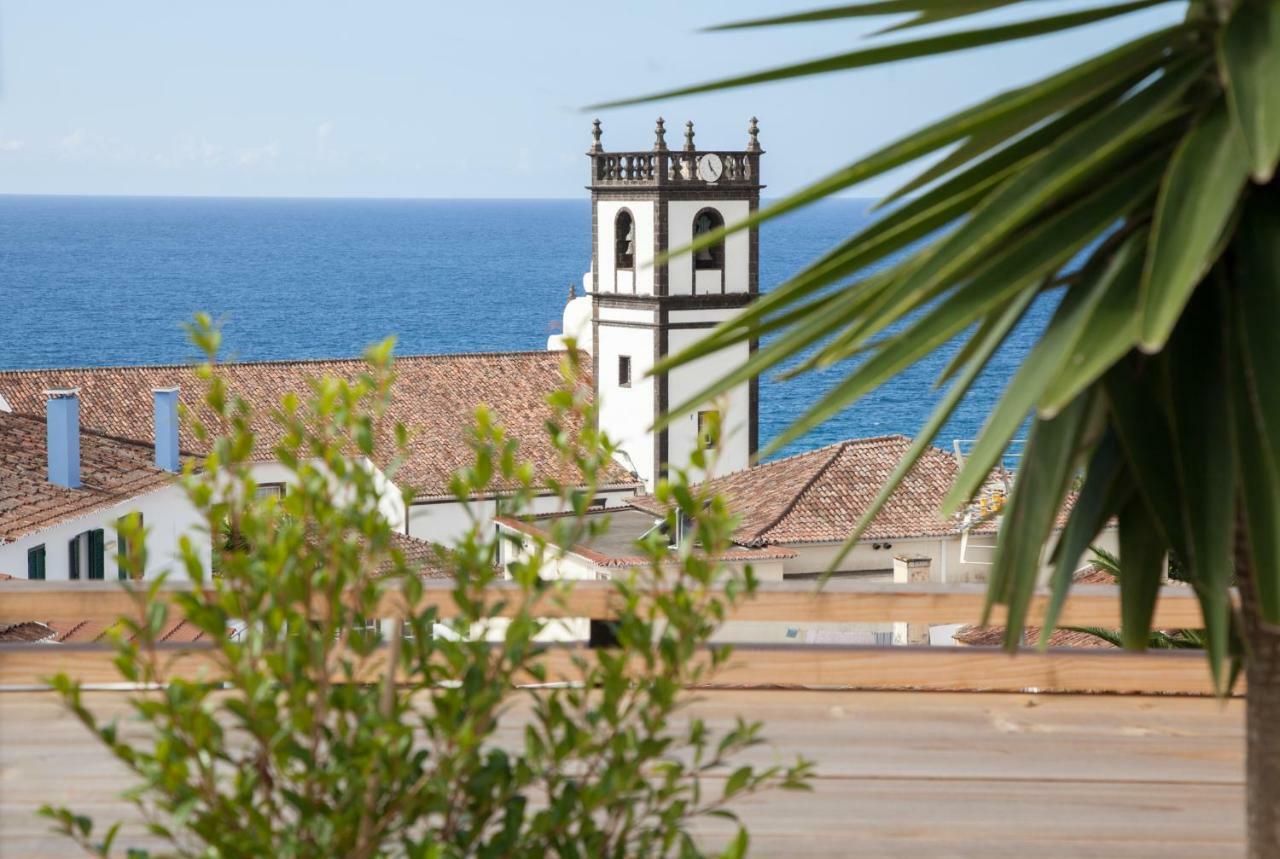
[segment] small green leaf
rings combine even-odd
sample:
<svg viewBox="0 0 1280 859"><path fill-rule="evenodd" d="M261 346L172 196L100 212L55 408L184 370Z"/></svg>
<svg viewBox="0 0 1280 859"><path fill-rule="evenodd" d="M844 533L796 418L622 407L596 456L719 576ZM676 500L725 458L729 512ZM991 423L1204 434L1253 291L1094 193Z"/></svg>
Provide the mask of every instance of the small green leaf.
<svg viewBox="0 0 1280 859"><path fill-rule="evenodd" d="M1037 585L1044 547L1069 488L1075 462L1084 441L1085 430L1094 412L1093 396L1087 392L1051 420L1037 419L1031 429L1020 469L1000 526L983 619L984 625L994 602L1008 605L1004 646L1014 649L1022 642L1027 607Z"/></svg>
<svg viewBox="0 0 1280 859"><path fill-rule="evenodd" d="M1240 191L1249 177L1248 151L1237 128L1230 118L1225 101L1220 99L1191 129L1176 150L1165 177L1157 203L1142 283L1142 310L1141 349L1154 354L1164 346L1197 284L1205 277L1221 248L1220 238L1235 209Z"/></svg>
<svg viewBox="0 0 1280 859"><path fill-rule="evenodd" d="M1241 460L1241 489L1254 572L1253 580L1262 616L1271 623L1280 623L1280 517L1280 338L1275 337L1275 320L1280 319L1280 209L1263 194L1252 198L1237 233L1236 253L1239 275L1236 282L1233 330L1235 334L1237 426Z"/></svg>
<svg viewBox="0 0 1280 859"><path fill-rule="evenodd" d="M1138 311L1139 288L1145 251L1145 231L1135 234L1120 248L1102 273L1096 288L1100 295L1088 310L1081 329L1083 334L1064 352L1056 373L1041 396L1037 408L1042 415L1051 415L1071 401L1087 386L1095 382L1137 345L1141 317Z"/></svg>
<svg viewBox="0 0 1280 859"><path fill-rule="evenodd" d="M1166 546L1153 522L1145 502L1140 495L1132 495L1121 510L1119 523L1121 608L1122 620L1121 636L1124 647L1131 650L1144 650L1149 640L1156 599L1160 589L1166 554Z"/></svg>
<svg viewBox="0 0 1280 859"><path fill-rule="evenodd" d="M943 10L958 6L966 10L964 14L969 14L1019 2L1024 0L879 0L879 2L866 2L812 10L804 12L741 21L710 27L707 31L720 31L794 24L801 24L860 17L868 17L914 13L939 13Z"/></svg>
<svg viewBox="0 0 1280 859"><path fill-rule="evenodd" d="M1220 33L1218 46L1219 64L1225 78L1227 98L1234 116L1249 150L1252 175L1257 183L1264 184L1271 180L1280 156L1280 78L1280 5L1272 0L1242 0L1236 4L1230 22Z"/></svg>
<svg viewBox="0 0 1280 859"><path fill-rule="evenodd" d="M1197 290L1162 358L1166 375L1165 394L1169 408L1183 530L1186 535L1183 559L1191 574L1204 616L1210 662L1218 690L1225 690L1231 619L1231 604L1228 591L1233 579L1233 554L1236 519L1236 446L1225 442L1233 436L1233 388L1227 373L1227 311L1222 286L1213 279Z"/></svg>
<svg viewBox="0 0 1280 859"><path fill-rule="evenodd" d="M1114 433L1107 433L1095 450L1088 466L1084 483L1072 509L1065 527L1054 549L1055 568L1050 582L1051 596L1042 625L1039 646L1046 647L1055 628L1081 557L1111 516L1119 511L1132 492L1130 477L1126 472L1122 449Z"/></svg>

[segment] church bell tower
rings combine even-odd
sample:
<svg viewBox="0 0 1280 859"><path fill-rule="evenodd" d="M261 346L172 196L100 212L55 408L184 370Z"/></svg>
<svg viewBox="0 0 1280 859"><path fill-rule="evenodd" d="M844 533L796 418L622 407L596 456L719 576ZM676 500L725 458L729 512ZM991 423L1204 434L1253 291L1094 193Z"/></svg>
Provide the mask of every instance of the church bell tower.
<svg viewBox="0 0 1280 859"><path fill-rule="evenodd" d="M758 383L754 379L661 430L652 429L657 417L749 358L755 344L739 344L657 377L646 376L656 361L689 345L753 300L758 292L758 232L756 227L729 235L718 244L659 263L659 257L721 227L743 221L758 209L761 187L757 120L751 119L745 150L703 150L695 144L693 122L686 123L682 147L669 150L662 118L658 119L652 148L640 151L607 152L602 145L599 120L594 123L590 158L593 232L591 273L584 280L591 298L591 344L601 426L627 455L623 463L638 473L651 491L669 465L685 466L696 447L714 445L712 477L748 467L758 442ZM718 438L708 431L718 425Z"/></svg>

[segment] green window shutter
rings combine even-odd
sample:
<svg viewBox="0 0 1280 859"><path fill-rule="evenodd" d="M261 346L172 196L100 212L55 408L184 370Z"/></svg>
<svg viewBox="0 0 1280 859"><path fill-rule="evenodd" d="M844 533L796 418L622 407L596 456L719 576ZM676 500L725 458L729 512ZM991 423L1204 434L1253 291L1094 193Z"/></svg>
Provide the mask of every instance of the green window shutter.
<svg viewBox="0 0 1280 859"><path fill-rule="evenodd" d="M129 579L129 573L126 567L125 559L129 556L130 546L128 539L122 531L122 526L126 525L130 516L136 516L137 528L142 529L146 523L141 512L127 514L119 518L116 523L117 538L118 572L118 578L123 581ZM145 547L145 537L139 547ZM140 571L140 578L143 571Z"/></svg>
<svg viewBox="0 0 1280 859"><path fill-rule="evenodd" d="M28 566L28 578L32 580L42 580L46 579L45 570L46 550L43 544L28 550L27 556Z"/></svg>
<svg viewBox="0 0 1280 859"><path fill-rule="evenodd" d="M80 535L71 539L68 546L69 552L69 578L75 580L80 579Z"/></svg>
<svg viewBox="0 0 1280 859"><path fill-rule="evenodd" d="M89 579L100 580L105 579L105 537L103 529L95 529L89 532Z"/></svg>

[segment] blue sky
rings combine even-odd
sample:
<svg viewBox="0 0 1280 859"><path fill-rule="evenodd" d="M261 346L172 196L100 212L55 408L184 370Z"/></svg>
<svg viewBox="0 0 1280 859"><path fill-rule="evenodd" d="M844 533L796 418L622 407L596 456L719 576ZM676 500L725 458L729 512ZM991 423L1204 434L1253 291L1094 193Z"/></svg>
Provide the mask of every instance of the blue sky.
<svg viewBox="0 0 1280 859"><path fill-rule="evenodd" d="M439 2L379 0L364 2L125 2L0 0L0 193L429 197L570 197L582 195L591 116L580 111L587 104L848 49L872 28L864 23L713 34L695 32L707 24L800 8L780 0L602 2ZM770 195L786 192L941 114L1046 73L1182 13L1177 3L1064 35L876 69L603 112L606 149L648 148L655 115L665 115L675 141L686 118L695 120L700 144L726 148L744 145L747 118L759 116ZM1026 4L1033 13L1080 5L1057 1ZM883 181L854 190L859 197L883 193L889 186Z"/></svg>

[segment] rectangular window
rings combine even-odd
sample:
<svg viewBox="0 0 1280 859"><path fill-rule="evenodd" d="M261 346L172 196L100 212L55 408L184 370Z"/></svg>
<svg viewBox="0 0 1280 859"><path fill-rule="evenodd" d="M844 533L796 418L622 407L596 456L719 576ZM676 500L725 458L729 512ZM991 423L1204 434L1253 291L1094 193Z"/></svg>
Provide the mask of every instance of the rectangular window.
<svg viewBox="0 0 1280 859"><path fill-rule="evenodd" d="M259 498L270 497L274 497L279 498L284 496L285 492L285 483L262 483L257 486L255 496Z"/></svg>
<svg viewBox="0 0 1280 859"><path fill-rule="evenodd" d="M130 517L136 517L136 527L140 532L144 525L143 514L138 512L128 514L118 519L116 525L117 536L118 576L119 580L127 580L129 575L124 562L129 555L129 546L128 539L122 531L122 526L127 527Z"/></svg>
<svg viewBox="0 0 1280 859"><path fill-rule="evenodd" d="M718 410L706 410L697 412L697 427L699 442L704 449L714 449L717 445L720 433L720 416Z"/></svg>
<svg viewBox="0 0 1280 859"><path fill-rule="evenodd" d="M33 580L45 580L46 576L45 564L46 564L46 547L42 544L28 550L27 557L27 565L28 579Z"/></svg>
<svg viewBox="0 0 1280 859"><path fill-rule="evenodd" d="M94 529L79 534L69 541L69 578L75 580L83 579L100 580L105 579L105 533L103 529Z"/></svg>
<svg viewBox="0 0 1280 859"><path fill-rule="evenodd" d="M631 367L631 356L619 356L618 367L618 383L620 387L627 388L631 387L632 374Z"/></svg>
<svg viewBox="0 0 1280 859"><path fill-rule="evenodd" d="M381 637L381 622L377 619L357 618L353 631L357 635L370 640L379 640Z"/></svg>
<svg viewBox="0 0 1280 859"><path fill-rule="evenodd" d="M105 533L103 529L95 529L88 532L89 561L88 578L92 580L105 580Z"/></svg>

